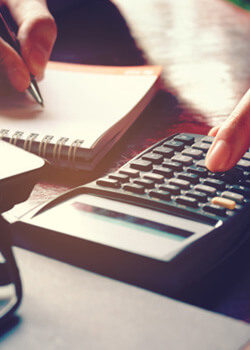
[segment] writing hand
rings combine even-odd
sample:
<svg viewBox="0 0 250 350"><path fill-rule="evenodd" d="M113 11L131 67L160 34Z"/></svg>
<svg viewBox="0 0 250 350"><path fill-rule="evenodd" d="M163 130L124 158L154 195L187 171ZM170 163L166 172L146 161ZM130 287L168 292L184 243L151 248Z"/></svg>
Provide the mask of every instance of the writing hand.
<svg viewBox="0 0 250 350"><path fill-rule="evenodd" d="M250 145L250 89L249 89L231 114L220 127L218 126L210 130L209 135L215 136L214 142L210 148L206 157L206 165L208 169L214 172L228 170L234 166L247 150Z"/></svg>
<svg viewBox="0 0 250 350"><path fill-rule="evenodd" d="M12 47L1 38L0 39L0 69L1 91L6 83L7 86L8 83L18 91L23 91L27 89L30 83L30 72L39 79L42 78L44 71L52 50L57 34L56 25L54 20L47 7L46 0L5 0L0 2L1 4L5 4L9 9L13 18L19 27L17 35L21 48L22 59L19 55Z"/></svg>

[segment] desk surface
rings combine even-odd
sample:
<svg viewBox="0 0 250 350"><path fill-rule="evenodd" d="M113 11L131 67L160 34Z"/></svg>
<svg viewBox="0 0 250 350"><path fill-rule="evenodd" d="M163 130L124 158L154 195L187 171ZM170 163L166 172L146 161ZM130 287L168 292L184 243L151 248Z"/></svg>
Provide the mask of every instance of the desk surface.
<svg viewBox="0 0 250 350"><path fill-rule="evenodd" d="M95 171L92 177L97 177L110 170L120 166L143 149L169 134L184 131L206 134L210 127L220 123L227 116L243 94L249 88L250 74L249 62L250 52L249 38L250 34L250 14L223 0L140 0L114 0L113 3L106 1L93 1L85 2L76 10L71 10L57 15L59 34L52 57L53 60L91 64L118 65L138 65L148 63L161 64L164 70L161 90L141 117ZM248 269L250 265L249 260L248 247L246 247L238 266L234 266L232 273L232 283L225 286L217 300L210 305L205 305L211 310L250 322L250 279ZM75 185L89 181L90 177L86 174L76 175L57 172L46 173L44 180L36 186L28 202L19 207L21 211L47 200Z"/></svg>
<svg viewBox="0 0 250 350"><path fill-rule="evenodd" d="M205 350L231 350L240 349L249 339L250 325L195 308L153 293L106 278L39 255L16 248L15 253L22 275L24 291L24 298L18 312L19 319L16 326L12 328L0 338L0 347L4 350L28 349L65 350L71 349L136 350L168 349L175 350L183 349L188 350L200 349Z"/></svg>

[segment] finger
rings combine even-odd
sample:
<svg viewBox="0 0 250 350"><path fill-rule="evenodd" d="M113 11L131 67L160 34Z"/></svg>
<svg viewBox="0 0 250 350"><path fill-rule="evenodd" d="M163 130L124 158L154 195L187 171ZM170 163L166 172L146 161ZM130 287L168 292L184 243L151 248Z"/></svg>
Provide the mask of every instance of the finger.
<svg viewBox="0 0 250 350"><path fill-rule="evenodd" d="M13 48L8 45L4 40L0 38L0 66L1 80L2 84L0 85L3 87L4 82L7 79L14 88L19 91L25 91L29 85L30 81L30 75L28 70L20 56L16 52ZM6 84L6 93L8 89L9 91L9 86L10 85ZM5 93L2 90L1 93Z"/></svg>
<svg viewBox="0 0 250 350"><path fill-rule="evenodd" d="M40 77L42 76L46 65L49 59L54 43L56 39L57 31L55 22L47 7L46 0L7 0L5 1L19 27L18 33L18 37L21 47L22 56L30 72L34 75Z"/></svg>
<svg viewBox="0 0 250 350"><path fill-rule="evenodd" d="M209 136L211 136L215 137L218 132L220 128L220 126L216 126L211 129L210 130L208 133Z"/></svg>
<svg viewBox="0 0 250 350"><path fill-rule="evenodd" d="M212 171L225 171L233 167L247 150L250 144L250 88L240 102L229 117L219 129L216 135L213 143L207 154L206 159L206 166Z"/></svg>

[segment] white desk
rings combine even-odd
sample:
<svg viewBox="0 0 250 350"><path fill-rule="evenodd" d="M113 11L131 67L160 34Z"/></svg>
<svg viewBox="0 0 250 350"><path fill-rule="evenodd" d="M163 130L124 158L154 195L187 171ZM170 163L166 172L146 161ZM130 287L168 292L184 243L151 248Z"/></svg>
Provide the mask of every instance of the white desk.
<svg viewBox="0 0 250 350"><path fill-rule="evenodd" d="M88 349L128 350L139 349L200 350L231 350L240 349L250 337L250 326L238 321L198 309L156 294L107 278L98 275L15 247L15 253L22 277L24 290L24 296L22 304L17 313L21 320L11 331L0 338L0 346L2 350L31 349L61 349Z"/></svg>

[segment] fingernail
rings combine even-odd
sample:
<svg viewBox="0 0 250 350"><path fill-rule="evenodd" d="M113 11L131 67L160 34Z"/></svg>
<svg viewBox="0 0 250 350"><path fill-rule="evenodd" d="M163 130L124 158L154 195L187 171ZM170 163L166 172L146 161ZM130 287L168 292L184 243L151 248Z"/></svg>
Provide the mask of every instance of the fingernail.
<svg viewBox="0 0 250 350"><path fill-rule="evenodd" d="M48 55L46 50L40 45L33 45L30 52L30 60L32 67L33 72L35 75L40 74L43 70L46 64L48 59Z"/></svg>
<svg viewBox="0 0 250 350"><path fill-rule="evenodd" d="M218 140L209 153L208 153L205 161L206 167L212 171L223 171L227 167L228 161L230 157L230 149L228 145L225 141L221 140Z"/></svg>
<svg viewBox="0 0 250 350"><path fill-rule="evenodd" d="M8 78L12 86L19 91L23 91L27 89L28 86L30 81L30 77L28 71L24 71L19 69L14 68L12 69L11 69L7 72Z"/></svg>

